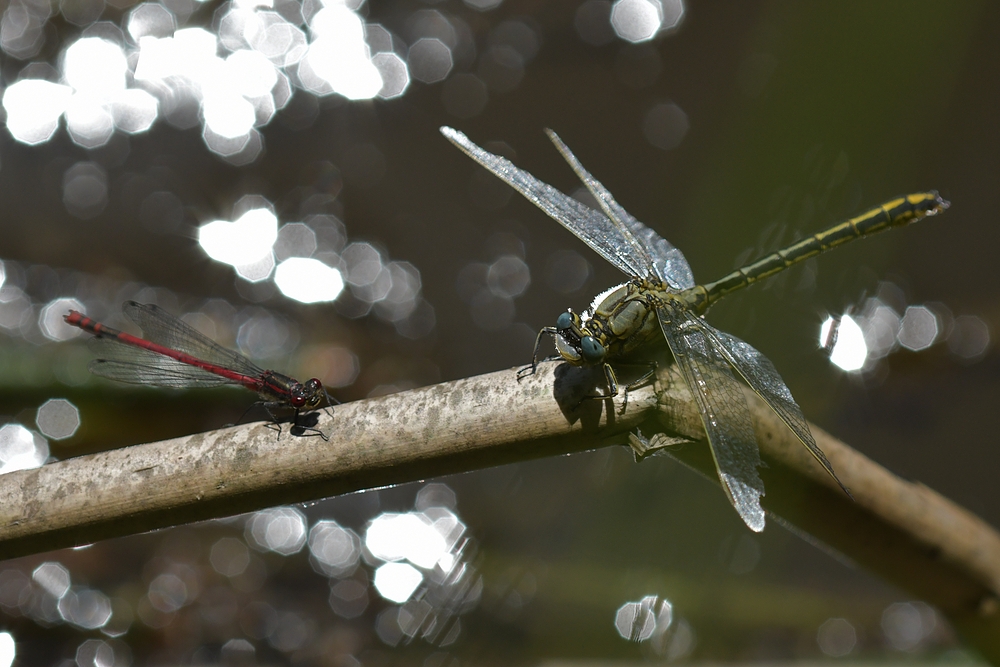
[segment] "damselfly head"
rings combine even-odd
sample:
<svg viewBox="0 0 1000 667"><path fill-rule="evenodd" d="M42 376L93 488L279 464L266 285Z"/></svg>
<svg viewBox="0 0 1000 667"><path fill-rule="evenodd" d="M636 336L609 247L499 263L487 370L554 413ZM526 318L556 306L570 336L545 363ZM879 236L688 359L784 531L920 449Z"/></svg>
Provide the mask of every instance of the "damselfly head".
<svg viewBox="0 0 1000 667"><path fill-rule="evenodd" d="M313 378L302 384L296 383L291 386L289 392L290 396L289 401L292 407L299 409L312 410L318 408L326 394L319 379Z"/></svg>

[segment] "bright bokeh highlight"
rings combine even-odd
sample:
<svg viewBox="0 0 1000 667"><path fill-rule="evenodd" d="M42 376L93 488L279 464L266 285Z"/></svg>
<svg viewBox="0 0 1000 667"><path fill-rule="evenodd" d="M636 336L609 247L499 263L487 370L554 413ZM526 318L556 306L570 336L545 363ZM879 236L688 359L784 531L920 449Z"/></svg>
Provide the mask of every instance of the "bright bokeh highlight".
<svg viewBox="0 0 1000 667"><path fill-rule="evenodd" d="M8 632L2 632L0 635L0 667L10 667L16 656L16 646L12 635Z"/></svg>
<svg viewBox="0 0 1000 667"><path fill-rule="evenodd" d="M31 145L42 143L49 140L58 128L59 120L68 105L73 92L69 86L36 79L23 79L12 84L4 91L3 105L7 115L6 125L12 136L20 142Z"/></svg>
<svg viewBox="0 0 1000 667"><path fill-rule="evenodd" d="M16 423L8 423L0 428L0 474L20 470L40 467L46 460L49 455L48 443L44 438L21 425Z"/></svg>
<svg viewBox="0 0 1000 667"><path fill-rule="evenodd" d="M843 315L839 319L829 318L821 326L820 342L822 346L829 348L830 361L843 370L848 372L860 370L864 365L868 355L868 349L863 331L854 319L848 315Z"/></svg>
<svg viewBox="0 0 1000 667"><path fill-rule="evenodd" d="M319 260L309 258L293 257L282 262L276 269L274 280L279 289L285 296L303 303L329 302L335 300L342 292L345 286L343 278L339 270L328 266Z"/></svg>
<svg viewBox="0 0 1000 667"><path fill-rule="evenodd" d="M617 0L612 7L610 20L614 31L622 39L629 42L636 43L647 41L655 37L662 25L662 8L657 0Z"/></svg>
<svg viewBox="0 0 1000 667"><path fill-rule="evenodd" d="M232 222L218 220L199 227L198 242L212 259L234 266L247 265L265 258L269 255L277 238L278 226L274 213L267 209L251 209Z"/></svg>
<svg viewBox="0 0 1000 667"><path fill-rule="evenodd" d="M390 561L408 560L415 565L427 569L432 568L448 550L448 544L439 532L423 517L414 513L393 514L386 513L373 520L365 535L365 544L371 553L381 560Z"/></svg>
<svg viewBox="0 0 1000 667"><path fill-rule="evenodd" d="M374 574L374 586L381 596L387 600L401 604L409 600L423 580L421 572L411 565L406 563L388 562L378 567Z"/></svg>

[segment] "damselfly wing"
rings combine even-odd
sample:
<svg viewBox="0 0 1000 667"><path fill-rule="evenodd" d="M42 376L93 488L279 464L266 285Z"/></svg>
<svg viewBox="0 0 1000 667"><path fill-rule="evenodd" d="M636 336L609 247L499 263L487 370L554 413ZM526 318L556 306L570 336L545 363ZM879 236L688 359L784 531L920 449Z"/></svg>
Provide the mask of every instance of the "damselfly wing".
<svg viewBox="0 0 1000 667"><path fill-rule="evenodd" d="M765 490L757 470L761 463L749 408L741 388L743 382L764 400L848 495L824 453L818 448L802 412L770 360L749 344L710 325L702 318L707 309L721 297L840 244L896 226L902 226L944 210L949 204L932 191L897 198L728 274L718 281L697 286L685 257L679 250L624 210L603 185L588 172L555 133L548 129L548 136L596 200L602 211L595 210L514 166L509 160L485 151L456 130L442 126L442 133L465 153L523 195L629 277L628 281L599 295L588 309L578 314L570 310L560 315L555 326L540 330L530 371L536 368L539 343L543 334L552 335L560 358L573 365L603 367L611 397L619 392L611 362L655 340L664 338L698 406L722 485L733 506L751 530L762 531L766 521L759 501Z"/></svg>

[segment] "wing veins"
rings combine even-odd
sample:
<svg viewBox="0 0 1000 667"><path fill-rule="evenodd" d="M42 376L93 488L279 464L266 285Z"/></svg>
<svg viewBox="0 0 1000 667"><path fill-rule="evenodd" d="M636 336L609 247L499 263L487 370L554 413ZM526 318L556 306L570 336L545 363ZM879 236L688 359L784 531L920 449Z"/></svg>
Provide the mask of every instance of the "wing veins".
<svg viewBox="0 0 1000 667"><path fill-rule="evenodd" d="M554 131L547 129L546 133L564 158L598 202L606 215L618 228L622 236L629 244L634 255L643 259L650 273L674 291L678 291L695 286L692 272L683 253L658 234L631 215L617 202L605 186L586 170L568 147Z"/></svg>
<svg viewBox="0 0 1000 667"><path fill-rule="evenodd" d="M449 127L441 127L442 134L475 161L516 190L540 209L584 242L611 264L630 277L642 277L648 275L650 265L623 251L623 245L614 241L625 241L618 227L606 216L534 177L528 172L518 168L505 158L492 154L473 143L462 133Z"/></svg>
<svg viewBox="0 0 1000 667"><path fill-rule="evenodd" d="M209 372L198 367L185 364L174 359L146 349L133 346L108 338L93 338L90 342L90 347L99 358L89 363L90 372L117 381L136 384L153 384L159 386L175 388L192 387L211 387L223 385L240 384L235 381Z"/></svg>
<svg viewBox="0 0 1000 667"><path fill-rule="evenodd" d="M663 302L657 306L657 316L664 336L698 406L720 480L730 501L748 527L757 532L764 530L765 516L759 498L764 495L764 485L757 471L760 464L759 452L748 405L742 391L742 385L733 374L727 362L713 345L704 330L705 323L685 310Z"/></svg>
<svg viewBox="0 0 1000 667"><path fill-rule="evenodd" d="M129 300L123 306L123 313L141 328L145 340L189 354L203 361L215 364L251 377L259 376L264 371L242 355L221 345L163 309L153 304L140 304Z"/></svg>
<svg viewBox="0 0 1000 667"><path fill-rule="evenodd" d="M751 388L777 415L796 436L797 438L849 496L850 492L836 474L831 464L814 439L804 415L792 396L790 391L771 361L754 347L735 336L708 326L709 335L715 339L719 350L728 362Z"/></svg>

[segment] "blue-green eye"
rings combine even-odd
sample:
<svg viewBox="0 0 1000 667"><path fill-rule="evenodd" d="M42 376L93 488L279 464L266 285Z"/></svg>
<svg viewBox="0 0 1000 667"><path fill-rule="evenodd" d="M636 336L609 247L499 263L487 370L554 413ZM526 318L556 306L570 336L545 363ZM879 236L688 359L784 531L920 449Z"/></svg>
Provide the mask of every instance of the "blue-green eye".
<svg viewBox="0 0 1000 667"><path fill-rule="evenodd" d="M584 336L581 340L580 345L583 357L589 363L597 363L604 359L606 352L604 346L599 343L593 336Z"/></svg>
<svg viewBox="0 0 1000 667"><path fill-rule="evenodd" d="M556 328L560 330L565 330L571 328L573 324L573 319L571 313L567 312L562 312L559 316L556 321Z"/></svg>

